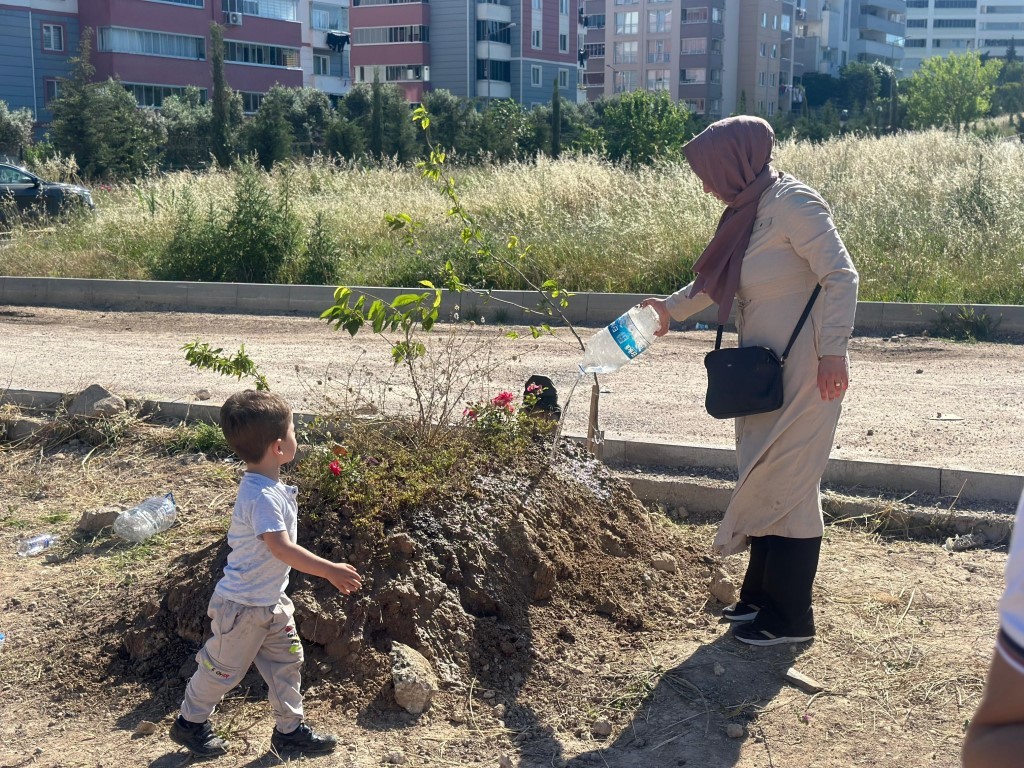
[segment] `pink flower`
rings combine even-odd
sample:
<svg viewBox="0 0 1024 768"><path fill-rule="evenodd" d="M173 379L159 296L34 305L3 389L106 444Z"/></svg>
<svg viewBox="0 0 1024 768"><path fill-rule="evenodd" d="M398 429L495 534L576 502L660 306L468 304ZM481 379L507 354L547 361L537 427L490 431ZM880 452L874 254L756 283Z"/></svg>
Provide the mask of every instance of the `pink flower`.
<svg viewBox="0 0 1024 768"><path fill-rule="evenodd" d="M492 404L500 408L506 408L511 404L514 399L514 395L510 392L506 391L502 391L492 400Z"/></svg>
<svg viewBox="0 0 1024 768"><path fill-rule="evenodd" d="M342 470L340 464L336 459L330 463L329 468L331 472L334 476L339 476Z"/></svg>
<svg viewBox="0 0 1024 768"><path fill-rule="evenodd" d="M511 414L515 412L515 408L511 403L507 403L504 407L507 412Z"/></svg>
<svg viewBox="0 0 1024 768"><path fill-rule="evenodd" d="M472 407L468 407L464 409L463 414L466 417L470 419L477 419L477 413Z"/></svg>
<svg viewBox="0 0 1024 768"><path fill-rule="evenodd" d="M529 393L539 393L543 389L541 385L534 383L528 386L526 391Z"/></svg>

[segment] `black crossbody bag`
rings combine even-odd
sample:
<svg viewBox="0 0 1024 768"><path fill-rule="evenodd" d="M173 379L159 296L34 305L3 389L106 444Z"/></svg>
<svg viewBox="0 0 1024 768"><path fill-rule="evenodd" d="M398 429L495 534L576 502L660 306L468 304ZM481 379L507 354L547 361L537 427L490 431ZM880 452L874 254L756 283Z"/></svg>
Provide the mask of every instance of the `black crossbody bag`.
<svg viewBox="0 0 1024 768"><path fill-rule="evenodd" d="M793 345L808 316L821 289L819 284L813 292L780 359L772 349L761 346L752 346L721 349L723 326L718 326L714 350L706 354L704 362L708 375L708 386L705 403L708 413L715 418L726 419L771 412L781 408L783 401L783 367Z"/></svg>

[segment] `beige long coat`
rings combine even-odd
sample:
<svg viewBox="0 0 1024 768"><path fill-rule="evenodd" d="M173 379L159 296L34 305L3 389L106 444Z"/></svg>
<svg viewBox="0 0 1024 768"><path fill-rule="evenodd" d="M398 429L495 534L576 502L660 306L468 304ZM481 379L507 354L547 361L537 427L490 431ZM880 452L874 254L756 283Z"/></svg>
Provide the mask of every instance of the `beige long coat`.
<svg viewBox="0 0 1024 768"><path fill-rule="evenodd" d="M775 412L735 419L739 478L713 546L725 556L744 550L750 536L778 535L794 538L812 538L824 534L819 485L829 457L841 408L841 400L822 401L816 382L819 356L846 354L856 309L858 275L834 225L828 205L813 189L786 175L762 194L742 270L736 301L736 314L740 345L766 345L781 355L816 283L823 288L784 366L784 406ZM688 299L689 285L667 298L667 307L674 320L680 321L713 304L705 293Z"/></svg>

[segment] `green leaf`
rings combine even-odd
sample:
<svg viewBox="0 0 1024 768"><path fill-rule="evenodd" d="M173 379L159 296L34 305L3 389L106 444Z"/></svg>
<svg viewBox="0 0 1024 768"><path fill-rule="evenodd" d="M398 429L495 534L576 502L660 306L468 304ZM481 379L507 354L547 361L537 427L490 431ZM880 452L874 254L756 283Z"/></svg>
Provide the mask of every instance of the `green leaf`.
<svg viewBox="0 0 1024 768"><path fill-rule="evenodd" d="M418 304L423 300L423 296L419 294L403 294L398 296L392 301L391 306L396 309L413 304Z"/></svg>

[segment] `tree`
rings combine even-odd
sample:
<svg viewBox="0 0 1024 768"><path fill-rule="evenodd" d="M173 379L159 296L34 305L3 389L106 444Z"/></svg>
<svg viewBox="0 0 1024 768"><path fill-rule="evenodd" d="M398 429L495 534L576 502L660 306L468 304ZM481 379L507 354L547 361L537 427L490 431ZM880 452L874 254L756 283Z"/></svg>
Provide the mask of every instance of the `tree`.
<svg viewBox="0 0 1024 768"><path fill-rule="evenodd" d="M430 115L430 135L435 146L464 155L474 155L480 148L478 133L482 115L474 107L470 100L458 97L443 88L426 92L423 96L422 104Z"/></svg>
<svg viewBox="0 0 1024 768"><path fill-rule="evenodd" d="M526 149L527 145L532 146L534 134L531 124L530 116L515 100L492 100L482 114L476 130L476 139L481 151L488 153L496 160L505 162L514 160L526 153L532 154L532 150Z"/></svg>
<svg viewBox="0 0 1024 768"><path fill-rule="evenodd" d="M947 57L931 57L923 60L920 67L906 82L908 118L914 127L940 127L953 128L958 135L966 125L987 113L994 85L1002 65L1001 61L994 59L982 64L980 55L975 51L962 54L953 54Z"/></svg>
<svg viewBox="0 0 1024 768"><path fill-rule="evenodd" d="M881 81L881 74L874 63L858 62L852 62L842 69L839 81L846 104L859 111L864 111L879 96Z"/></svg>
<svg viewBox="0 0 1024 768"><path fill-rule="evenodd" d="M200 90L193 86L188 86L180 96L171 96L164 99L161 108L161 113L167 132L167 140L164 155L164 165L174 169L203 167L209 162L212 151L212 104L203 103Z"/></svg>
<svg viewBox="0 0 1024 768"><path fill-rule="evenodd" d="M291 156L294 137L292 131L292 126L288 118L292 99L286 88L279 86L274 86L263 100L254 118L243 126L241 131L242 141L248 152L255 152L264 170L270 170L275 163L286 160Z"/></svg>
<svg viewBox="0 0 1024 768"><path fill-rule="evenodd" d="M561 131L562 127L561 102L557 77L553 85L551 116L551 137L550 154L552 158L557 159L561 152Z"/></svg>
<svg viewBox="0 0 1024 768"><path fill-rule="evenodd" d="M83 31L81 35L78 55L70 60L71 68L70 77L62 81L59 96L49 104L53 117L49 131L51 143L60 151L67 155L74 155L78 162L80 168L84 168L83 158L88 158L94 154L87 131L89 94L95 70L90 61L92 38L92 29L87 27Z"/></svg>
<svg viewBox="0 0 1024 768"><path fill-rule="evenodd" d="M1012 35L1007 50L1005 60L1008 63L1012 63L1018 61L1016 52L1015 39Z"/></svg>
<svg viewBox="0 0 1024 768"><path fill-rule="evenodd" d="M224 51L223 28L215 22L210 25L210 56L213 85L212 101L211 134L212 152L219 166L226 167L231 164L231 131L230 90L227 85L224 73Z"/></svg>
<svg viewBox="0 0 1024 768"><path fill-rule="evenodd" d="M6 155L12 159L21 157L23 150L30 146L32 140L33 122L32 112L27 107L11 111L5 101L0 100L0 156Z"/></svg>
<svg viewBox="0 0 1024 768"><path fill-rule="evenodd" d="M369 134L369 146L370 152L374 159L378 160L382 159L384 148L384 114L382 86L379 77L379 71L375 69L371 93L371 108Z"/></svg>
<svg viewBox="0 0 1024 768"><path fill-rule="evenodd" d="M815 72L804 73L801 79L801 83L804 89L806 106L810 109L821 107L828 101L837 102L842 95L839 81L829 75Z"/></svg>
<svg viewBox="0 0 1024 768"><path fill-rule="evenodd" d="M640 90L618 95L605 103L601 117L608 155L613 160L627 159L634 163L649 163L659 158L678 156L684 142L692 133L689 114L685 108L673 103L666 92L662 91L655 94Z"/></svg>

